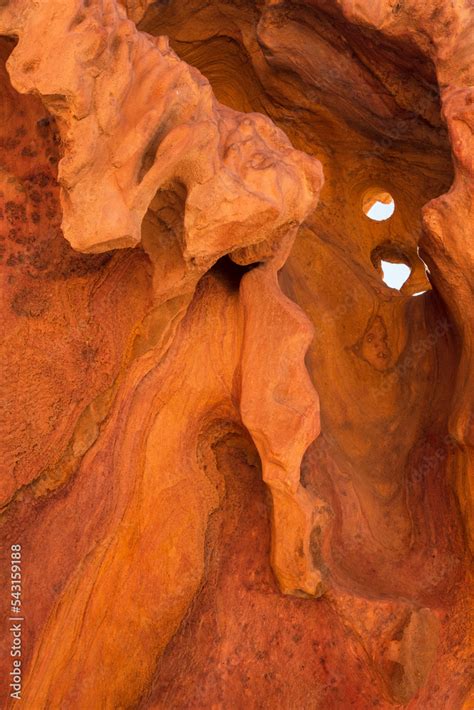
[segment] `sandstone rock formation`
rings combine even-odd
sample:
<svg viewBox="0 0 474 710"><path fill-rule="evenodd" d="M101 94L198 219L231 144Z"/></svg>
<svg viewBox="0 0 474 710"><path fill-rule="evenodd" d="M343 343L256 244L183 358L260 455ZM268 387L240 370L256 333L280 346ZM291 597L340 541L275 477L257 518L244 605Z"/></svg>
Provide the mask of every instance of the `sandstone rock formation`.
<svg viewBox="0 0 474 710"><path fill-rule="evenodd" d="M3 617L10 616L10 549L22 545L22 704L27 708L335 708L399 708L453 710L471 707L472 481L474 436L473 297L474 11L469 3L318 0L119 2L115 0L9 0L1 4L0 224L3 300L1 456ZM383 263L408 266L410 276L398 291L383 281ZM8 625L0 636L2 678L12 671ZM370 219L371 209L395 204L388 219ZM1 703L8 708L15 703L5 682Z"/></svg>

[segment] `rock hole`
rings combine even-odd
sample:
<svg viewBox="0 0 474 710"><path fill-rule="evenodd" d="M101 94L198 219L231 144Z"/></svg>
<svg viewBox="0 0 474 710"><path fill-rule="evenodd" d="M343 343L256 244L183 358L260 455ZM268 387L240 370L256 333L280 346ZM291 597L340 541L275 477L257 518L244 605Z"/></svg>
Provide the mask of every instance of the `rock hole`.
<svg viewBox="0 0 474 710"><path fill-rule="evenodd" d="M394 262L383 260L380 263L382 270L384 283L391 288L400 290L410 276L411 270L407 264L400 262Z"/></svg>
<svg viewBox="0 0 474 710"><path fill-rule="evenodd" d="M211 269L213 273L217 275L233 289L238 290L241 279L245 273L261 265L259 261L251 264L245 265L236 264L227 254L218 260Z"/></svg>
<svg viewBox="0 0 474 710"><path fill-rule="evenodd" d="M395 202L391 194L387 191L376 188L371 188L364 193L362 201L362 208L365 215L370 219L374 221L384 221L388 219L393 215L395 208Z"/></svg>

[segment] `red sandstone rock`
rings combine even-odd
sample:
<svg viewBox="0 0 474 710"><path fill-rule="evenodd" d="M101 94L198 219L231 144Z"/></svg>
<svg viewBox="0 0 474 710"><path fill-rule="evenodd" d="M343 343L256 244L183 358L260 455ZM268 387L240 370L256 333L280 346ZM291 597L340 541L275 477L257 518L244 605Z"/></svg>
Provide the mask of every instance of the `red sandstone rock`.
<svg viewBox="0 0 474 710"><path fill-rule="evenodd" d="M473 99L473 11L467 4L322 0L231 4L221 0L159 3L103 0L37 3L11 0L0 8L2 103L0 109L0 219L5 335L2 342L2 588L10 589L10 545L22 544L23 593L22 702L27 708L357 708L470 709L470 646L473 429ZM404 263L412 272L399 292L383 283L382 260ZM395 213L387 221L372 222L366 213L377 199L386 204L395 200ZM10 636L0 634L0 671L5 679L11 669ZM3 599L4 618L10 613L8 590ZM15 703L4 690L3 705Z"/></svg>

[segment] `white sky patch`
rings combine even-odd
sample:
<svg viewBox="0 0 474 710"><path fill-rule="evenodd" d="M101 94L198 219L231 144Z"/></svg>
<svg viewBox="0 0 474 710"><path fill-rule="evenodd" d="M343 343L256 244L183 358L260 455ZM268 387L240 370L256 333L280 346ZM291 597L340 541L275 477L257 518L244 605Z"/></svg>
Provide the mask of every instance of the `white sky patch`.
<svg viewBox="0 0 474 710"><path fill-rule="evenodd" d="M381 266L383 273L383 280L388 287L400 290L409 277L411 273L410 267L403 263L397 263L381 260Z"/></svg>
<svg viewBox="0 0 474 710"><path fill-rule="evenodd" d="M394 212L395 208L395 204L393 199L387 204L380 201L376 201L372 206L366 213L369 218L375 221L382 221L386 220L391 217Z"/></svg>

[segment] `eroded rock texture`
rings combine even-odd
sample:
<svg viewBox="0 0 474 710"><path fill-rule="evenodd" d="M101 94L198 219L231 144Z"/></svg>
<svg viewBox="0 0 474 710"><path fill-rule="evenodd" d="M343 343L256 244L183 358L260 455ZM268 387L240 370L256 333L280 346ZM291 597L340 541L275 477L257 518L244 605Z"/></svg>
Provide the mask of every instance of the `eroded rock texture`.
<svg viewBox="0 0 474 710"><path fill-rule="evenodd" d="M473 334L473 10L469 3L320 0L284 2L62 0L44 3L10 0L1 4L0 223L3 300L1 458L2 611L9 617L10 544L21 544L23 573L22 704L28 708L277 708L289 709L403 708L446 710L470 709L472 494L474 430ZM383 261L403 263L411 273L399 291L383 281ZM366 214L377 201L388 205L393 197L396 210L388 220L374 222ZM5 627L0 648L2 679L11 672L10 638ZM2 705L14 704L4 683Z"/></svg>

